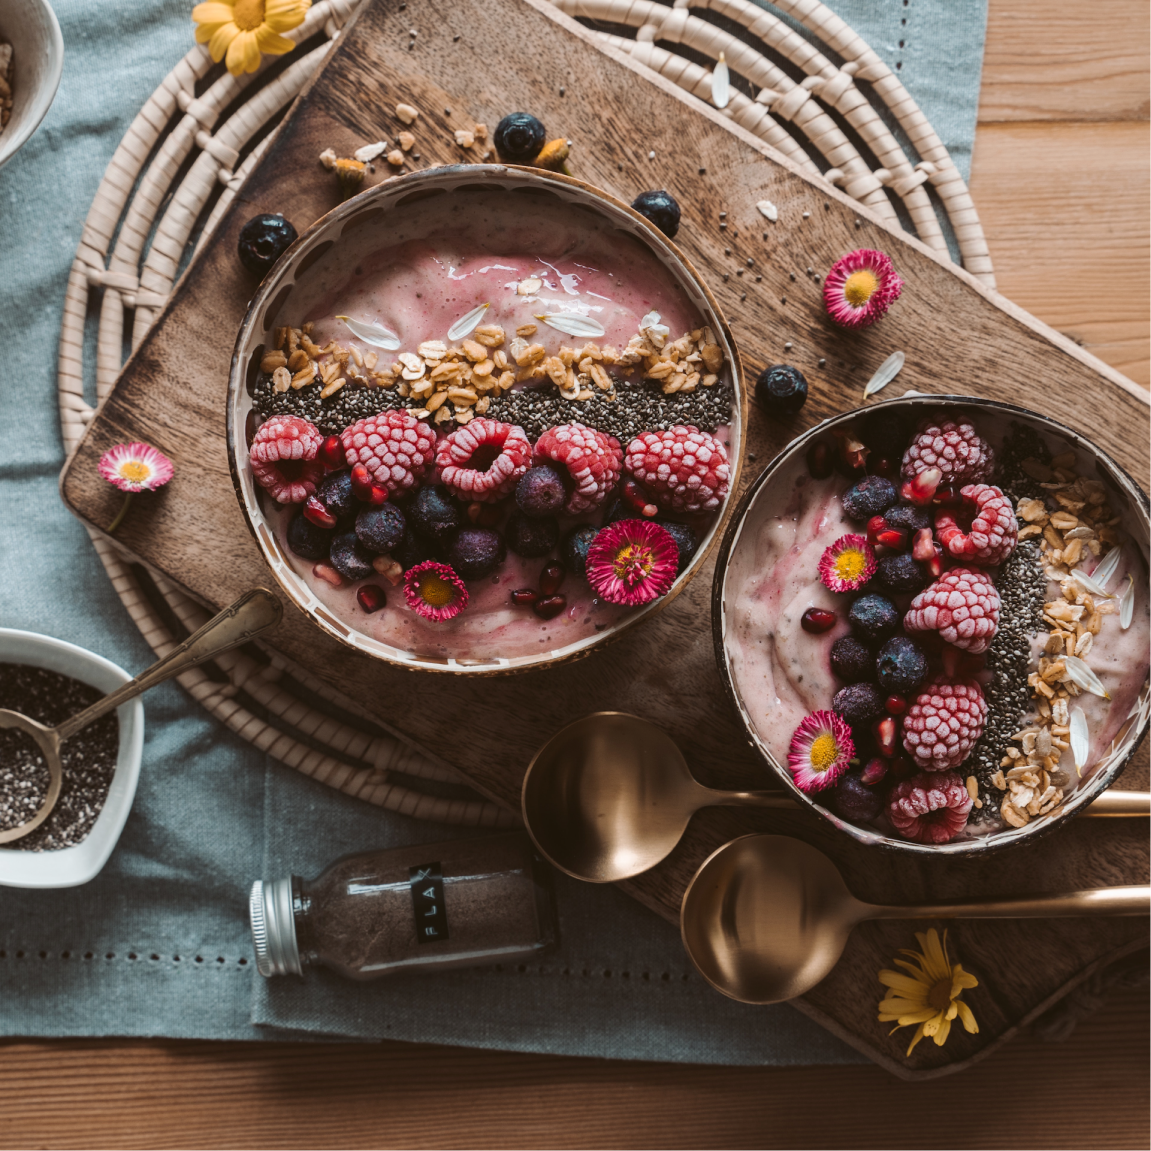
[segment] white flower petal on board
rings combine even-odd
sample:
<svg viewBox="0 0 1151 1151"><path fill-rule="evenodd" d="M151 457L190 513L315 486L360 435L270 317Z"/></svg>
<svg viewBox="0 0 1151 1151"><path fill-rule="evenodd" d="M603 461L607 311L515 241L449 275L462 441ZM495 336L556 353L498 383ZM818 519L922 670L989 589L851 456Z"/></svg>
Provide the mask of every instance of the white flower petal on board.
<svg viewBox="0 0 1151 1151"><path fill-rule="evenodd" d="M896 377L901 370L905 362L905 354L901 351L896 351L881 364L866 385L864 393L864 398L871 396L885 387Z"/></svg>
<svg viewBox="0 0 1151 1151"><path fill-rule="evenodd" d="M730 82L729 71L725 58L725 54L721 51L718 61L713 71L711 79L711 90L712 100L716 107L722 109L728 105L730 98Z"/></svg>

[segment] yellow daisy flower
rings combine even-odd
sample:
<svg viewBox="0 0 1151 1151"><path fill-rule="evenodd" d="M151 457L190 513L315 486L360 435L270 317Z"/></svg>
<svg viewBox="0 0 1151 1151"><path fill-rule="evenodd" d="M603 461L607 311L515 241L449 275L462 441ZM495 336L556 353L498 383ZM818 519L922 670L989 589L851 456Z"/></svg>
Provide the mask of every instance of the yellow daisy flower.
<svg viewBox="0 0 1151 1151"><path fill-rule="evenodd" d="M227 69L234 75L256 71L260 64L262 54L279 55L293 51L296 43L279 34L295 28L303 23L312 0L209 0L193 8L192 18L198 25L195 36L197 43L207 43L213 60L218 62L226 56Z"/></svg>
<svg viewBox="0 0 1151 1151"><path fill-rule="evenodd" d="M915 932L922 952L902 949L900 953L911 957L911 961L896 959L895 964L905 969L909 975L886 969L878 973L879 981L891 990L880 1004L878 1018L880 1022L897 1021L892 1033L901 1027L919 1024L907 1052L908 1056L923 1036L933 1037L936 1046L943 1046L950 1032L951 1022L957 1015L968 1033L977 1033L979 1029L970 1007L959 998L963 991L978 986L978 980L958 964L950 965L946 951L947 931L941 944L937 931L933 928L925 933Z"/></svg>

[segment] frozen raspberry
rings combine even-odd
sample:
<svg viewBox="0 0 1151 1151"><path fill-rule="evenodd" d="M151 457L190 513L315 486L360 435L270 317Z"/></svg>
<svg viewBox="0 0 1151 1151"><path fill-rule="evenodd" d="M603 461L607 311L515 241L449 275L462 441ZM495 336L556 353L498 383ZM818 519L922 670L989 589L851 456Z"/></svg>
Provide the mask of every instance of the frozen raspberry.
<svg viewBox="0 0 1151 1151"><path fill-rule="evenodd" d="M903 456L901 474L906 481L931 468L937 468L942 472L942 484L957 485L982 481L990 477L993 467L993 453L990 445L977 434L969 415L959 414L943 419L929 419L923 423Z"/></svg>
<svg viewBox="0 0 1151 1151"><path fill-rule="evenodd" d="M647 432L631 441L625 455L625 469L649 489L659 506L674 512L697 512L717 508L728 495L730 472L726 448L718 439L692 426L678 425L668 430Z"/></svg>
<svg viewBox="0 0 1151 1151"><path fill-rule="evenodd" d="M928 683L912 703L903 721L903 745L920 768L929 771L938 771L959 766L963 762L982 733L988 708L979 685L976 681L956 681L940 676Z"/></svg>
<svg viewBox="0 0 1151 1151"><path fill-rule="evenodd" d="M445 485L460 499L470 502L496 502L511 493L519 479L528 469L531 459L531 445L522 428L490 419L478 418L449 434L440 442L436 450L437 480Z"/></svg>
<svg viewBox="0 0 1151 1151"><path fill-rule="evenodd" d="M948 771L941 773L925 772L896 784L889 796L887 812L889 820L903 838L925 844L940 844L949 842L963 831L973 802L958 773Z"/></svg>
<svg viewBox="0 0 1151 1151"><path fill-rule="evenodd" d="M961 489L962 505L957 508L943 506L936 512L935 527L937 538L947 553L957 559L994 566L1004 562L1014 550L1018 541L1017 522L1011 500L997 487L984 484L969 484Z"/></svg>
<svg viewBox="0 0 1151 1151"><path fill-rule="evenodd" d="M904 628L910 632L937 631L945 642L974 654L986 651L998 630L1000 611L1000 596L986 574L980 571L966 568L956 568L949 571L916 596L904 618Z"/></svg>
<svg viewBox="0 0 1151 1151"><path fill-rule="evenodd" d="M256 432L250 448L250 459L253 476L280 504L301 504L314 494L317 485L324 476L324 467L316 457L324 437L313 424L297 416L281 414L270 417Z"/></svg>
<svg viewBox="0 0 1151 1151"><path fill-rule="evenodd" d="M541 435L535 446L536 462L548 460L561 464L570 475L574 488L563 509L569 514L580 514L602 504L619 479L623 452L617 439L578 423L573 423L550 428Z"/></svg>
<svg viewBox="0 0 1151 1151"><path fill-rule="evenodd" d="M435 456L436 436L434 430L403 411L389 410L356 422L341 433L341 441L348 465L364 464L374 481L394 495L414 488L431 467Z"/></svg>

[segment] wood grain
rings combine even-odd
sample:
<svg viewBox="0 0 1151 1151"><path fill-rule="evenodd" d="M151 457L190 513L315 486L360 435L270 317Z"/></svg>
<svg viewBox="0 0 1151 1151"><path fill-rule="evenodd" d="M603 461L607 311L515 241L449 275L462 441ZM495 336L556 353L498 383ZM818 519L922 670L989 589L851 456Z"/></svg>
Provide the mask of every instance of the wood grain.
<svg viewBox="0 0 1151 1151"><path fill-rule="evenodd" d="M493 124L507 107L533 107L575 141L577 174L627 199L651 184L667 185L685 206L681 245L720 297L749 370L785 356L807 372L814 394L800 418L774 424L754 414L749 427L749 461L765 462L802 428L859 402L863 383L894 346L907 351L902 383L926 391L955 389L1050 409L1062 397L1067 420L1106 446L1146 485L1146 395L1080 349L907 239L889 234L835 190L810 183L712 110L701 110L669 83L647 80L628 59L602 54L588 34L540 1L410 0L402 17L382 1L368 5L341 38L322 76L306 91L94 421L63 479L64 498L88 521L103 527L115 512L109 488L96 477L95 460L111 443L138 438L154 443L176 461L176 478L160 499L141 503L116 536L122 546L214 605L269 577L243 525L227 473L222 420L230 344L251 288L233 255L238 228L254 211L281 210L300 227L333 205L335 187L314 158L329 145L342 154L395 129L390 108L401 98L421 107L419 147L425 163L459 160L451 129L470 118ZM491 680L433 679L368 661L321 637L294 608L273 638L274 647L374 710L386 698L399 732L463 770L482 791L515 809L523 770L538 744L572 719L596 709L627 709L665 723L706 782L735 788L760 785L765 778L724 698L712 658L708 612L710 568L658 617L585 660L525 676ZM836 972L798 1005L901 1075L935 1075L987 1052L1099 962L1140 945L1147 931L1140 921L964 924L954 930L966 963L996 975L976 1037L958 1033L945 1050L922 1043L910 1061L874 1022L874 974L908 938L907 925L872 924L857 933ZM910 900L1036 889L1076 888L1088 883L1141 882L1147 871L1146 831L1137 824L1078 822L1050 841L970 865L908 863L841 842L828 826L805 814L712 812L698 819L668 863L628 885L629 892L674 921L685 884L704 855L735 834L765 828L808 837L838 859L860 897L880 901L897 891ZM864 244L891 251L907 284L904 297L880 327L852 335L830 328L805 267L824 268L843 251ZM540 68L494 76L458 67L475 46L510 37L534 45ZM456 711L500 716L499 723L445 725L435 701L446 696ZM765 195L781 207L781 224L767 231L753 204ZM632 124L652 125L643 146L668 160L656 164L635 148ZM1108 412L1106 427L1074 401L1086 393ZM750 256L761 284L733 274ZM408 50L408 27L421 30L415 49ZM1127 779L1145 778L1145 758Z"/></svg>

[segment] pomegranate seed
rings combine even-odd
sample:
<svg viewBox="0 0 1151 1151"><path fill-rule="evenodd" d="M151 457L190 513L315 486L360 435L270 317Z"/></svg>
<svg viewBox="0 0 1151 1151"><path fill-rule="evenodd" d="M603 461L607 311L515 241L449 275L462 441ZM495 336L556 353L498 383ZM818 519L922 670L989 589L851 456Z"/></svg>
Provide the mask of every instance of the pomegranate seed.
<svg viewBox="0 0 1151 1151"><path fill-rule="evenodd" d="M903 697L898 695L892 695L887 697L885 704L886 711L891 715L896 716L904 714L908 708L907 700Z"/></svg>
<svg viewBox="0 0 1151 1151"><path fill-rule="evenodd" d="M826 632L836 623L837 615L834 611L815 607L811 607L806 610L801 618L801 627L807 632L813 634L821 634Z"/></svg>
<svg viewBox="0 0 1151 1151"><path fill-rule="evenodd" d="M316 578L324 581L335 587L340 587L344 585L344 578L336 569L320 561L313 566L313 574Z"/></svg>
<svg viewBox="0 0 1151 1151"><path fill-rule="evenodd" d="M533 589L529 588L524 588L511 591L511 599L512 603L518 606L525 606L534 604L539 597L537 592Z"/></svg>
<svg viewBox="0 0 1151 1151"><path fill-rule="evenodd" d="M896 551L904 551L908 541L907 533L901 529L887 529L877 534L877 543Z"/></svg>
<svg viewBox="0 0 1151 1151"><path fill-rule="evenodd" d="M326 529L335 528L338 519L330 513L322 502L316 496L310 496L306 502L302 510L304 517L317 526Z"/></svg>
<svg viewBox="0 0 1151 1151"><path fill-rule="evenodd" d="M888 771L889 765L888 761L879 757L872 757L863 768L861 774L861 781L868 786L874 786L883 780Z"/></svg>
<svg viewBox="0 0 1151 1151"><path fill-rule="evenodd" d="M883 457L871 461L869 465L869 471L873 474L888 478L894 478L898 470L898 463Z"/></svg>
<svg viewBox="0 0 1151 1151"><path fill-rule="evenodd" d="M931 559L935 551L932 530L927 527L916 531L912 548L912 557L919 562L925 562Z"/></svg>
<svg viewBox="0 0 1151 1151"><path fill-rule="evenodd" d="M890 758L894 756L897 750L896 739L898 727L897 722L893 717L888 716L876 721L873 730L880 749L880 753L886 758Z"/></svg>
<svg viewBox="0 0 1151 1151"><path fill-rule="evenodd" d="M931 502L942 478L942 471L937 468L929 468L913 477L902 485L901 492L902 498L916 505L925 506Z"/></svg>
<svg viewBox="0 0 1151 1151"><path fill-rule="evenodd" d="M944 568L943 554L940 546L936 544L933 549L933 553L930 559L926 561L926 565L928 572L933 579L937 579L943 574Z"/></svg>
<svg viewBox="0 0 1151 1151"><path fill-rule="evenodd" d="M560 593L536 601L533 605L534 612L543 619L552 619L563 611L566 606L566 597Z"/></svg>
<svg viewBox="0 0 1151 1151"><path fill-rule="evenodd" d="M357 498L364 500L370 498L372 483L371 475L365 465L358 463L351 470L351 480L353 491Z"/></svg>
<svg viewBox="0 0 1151 1151"><path fill-rule="evenodd" d="M877 515L870 518L867 524L866 531L866 537L869 543L874 547L879 541L879 537L880 533L888 530L886 522L882 515Z"/></svg>
<svg viewBox="0 0 1151 1151"><path fill-rule="evenodd" d="M245 437L247 446L250 449L257 431L261 422L261 417L256 409L250 409L245 420Z"/></svg>
<svg viewBox="0 0 1151 1151"><path fill-rule="evenodd" d="M346 466L346 459L339 435L329 435L324 441L318 453L319 458L324 465L331 469L340 469Z"/></svg>
<svg viewBox="0 0 1151 1151"><path fill-rule="evenodd" d="M628 479L623 486L621 494L623 501L646 518L652 518L658 514L658 507L650 501L650 497L634 479Z"/></svg>
<svg viewBox="0 0 1151 1151"><path fill-rule="evenodd" d="M543 596L547 597L555 595L564 580L566 572L562 564L557 561L553 560L546 563L540 575L539 584L540 590Z"/></svg>
<svg viewBox="0 0 1151 1151"><path fill-rule="evenodd" d="M831 451L829 445L823 441L817 441L809 447L806 456L806 463L809 474L816 479L823 479L829 477L834 469Z"/></svg>
<svg viewBox="0 0 1151 1151"><path fill-rule="evenodd" d="M360 606L366 613L371 614L383 608L386 604L386 591L377 585L368 584L359 588L357 592L357 600Z"/></svg>

